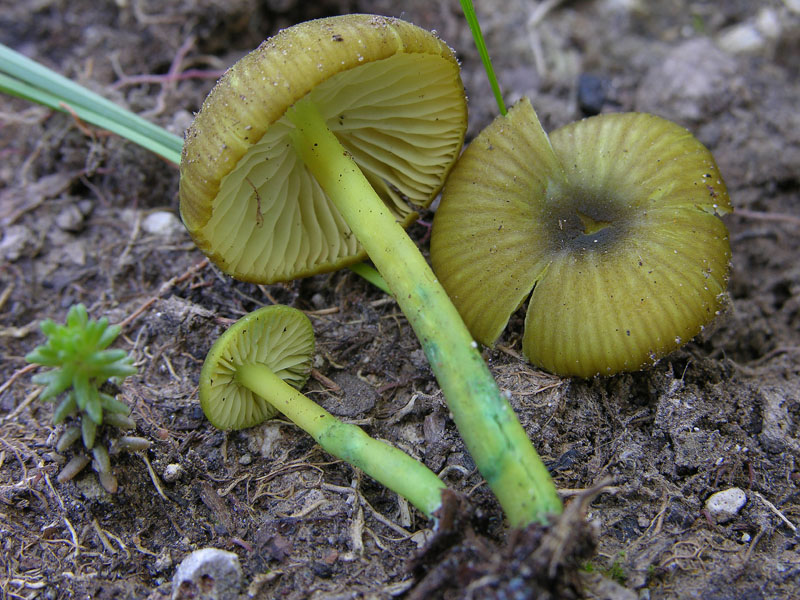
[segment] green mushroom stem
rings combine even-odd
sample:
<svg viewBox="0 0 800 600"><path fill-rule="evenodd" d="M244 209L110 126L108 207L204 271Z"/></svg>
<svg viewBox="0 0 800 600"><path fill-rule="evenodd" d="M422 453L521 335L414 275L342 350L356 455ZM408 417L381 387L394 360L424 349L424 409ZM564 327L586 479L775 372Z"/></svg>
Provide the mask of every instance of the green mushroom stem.
<svg viewBox="0 0 800 600"><path fill-rule="evenodd" d="M498 499L512 526L523 526L532 522L546 522L549 515L561 512L562 505L549 474L505 397L500 392L467 328L422 255L374 191L358 167L330 130L314 105L309 100L301 100L287 111L287 118L295 126L291 138L296 151L348 224L391 289L418 338L441 387L459 431L479 470Z"/></svg>
<svg viewBox="0 0 800 600"><path fill-rule="evenodd" d="M395 447L370 437L358 426L342 422L276 375L264 364L245 364L237 367L235 377L238 383L269 402L277 410L313 437L324 450L358 468L377 481L405 498L430 519L442 504L441 492L447 487L430 469Z"/></svg>

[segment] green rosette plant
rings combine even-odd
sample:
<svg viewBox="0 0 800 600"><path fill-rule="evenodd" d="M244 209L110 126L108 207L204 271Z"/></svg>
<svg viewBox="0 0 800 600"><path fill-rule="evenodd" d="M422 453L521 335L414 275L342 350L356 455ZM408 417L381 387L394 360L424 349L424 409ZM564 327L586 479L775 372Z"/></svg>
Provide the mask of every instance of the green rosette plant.
<svg viewBox="0 0 800 600"><path fill-rule="evenodd" d="M105 317L98 320L90 319L86 308L82 303L69 308L65 324L59 324L50 319L44 320L39 327L47 337L46 343L38 346L25 357L28 362L51 368L47 371L34 375L32 382L45 386L39 399L58 403L53 415L53 423L59 425L69 420L75 423L65 428L56 445L57 450L64 451L81 437L86 450L92 451L95 469L99 474L101 482L108 491L116 491L116 479L111 471L108 449L96 443L99 428L105 424L122 429L133 429L136 422L130 418L130 407L102 389L106 382L113 379L121 380L137 372L131 357L122 349L108 349L120 333L120 326L110 325ZM64 468L59 476L61 482L75 476L90 460L80 453ZM126 436L116 442L116 450L138 450L150 446L147 440Z"/></svg>

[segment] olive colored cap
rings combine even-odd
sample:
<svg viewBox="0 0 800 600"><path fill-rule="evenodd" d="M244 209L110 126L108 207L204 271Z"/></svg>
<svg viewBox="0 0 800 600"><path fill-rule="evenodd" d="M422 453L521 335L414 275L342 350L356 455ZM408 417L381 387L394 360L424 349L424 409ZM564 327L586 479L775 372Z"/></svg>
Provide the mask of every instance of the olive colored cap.
<svg viewBox="0 0 800 600"><path fill-rule="evenodd" d="M711 153L685 129L660 117L640 113L607 114L575 122L546 136L528 99L523 99L504 117L499 117L469 145L448 180L434 222L430 252L434 270L478 342L493 346L513 314L529 297L522 351L532 363L557 374L587 377L635 370L653 362L697 335L722 307L731 256L728 232L719 216L732 210L726 187Z"/></svg>
<svg viewBox="0 0 800 600"><path fill-rule="evenodd" d="M314 334L310 321L301 311L282 305L272 305L257 310L240 319L225 332L214 344L208 354L201 371L199 386L199 399L205 415L215 427L226 430L247 428L257 425L274 416L277 412L267 401L239 384L236 378L237 367L246 364L263 364L279 377L297 389L302 388L309 376L314 348Z"/></svg>
<svg viewBox="0 0 800 600"><path fill-rule="evenodd" d="M466 101L456 59L451 49L432 33L400 20L372 15L348 15L305 22L282 31L235 64L214 87L187 133L181 163L180 208L183 221L198 247L227 273L239 279L261 283L282 281L333 270L363 260L366 256L346 223L296 154L288 135L293 127L283 113L297 101L308 96L400 223L406 226L416 219L415 207L426 207L437 194L462 147L467 123Z"/></svg>

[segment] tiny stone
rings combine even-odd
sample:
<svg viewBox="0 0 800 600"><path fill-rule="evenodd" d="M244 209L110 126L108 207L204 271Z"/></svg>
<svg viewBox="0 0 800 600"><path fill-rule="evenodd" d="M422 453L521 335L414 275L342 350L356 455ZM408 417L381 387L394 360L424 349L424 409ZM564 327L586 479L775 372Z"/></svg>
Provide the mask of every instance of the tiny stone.
<svg viewBox="0 0 800 600"><path fill-rule="evenodd" d="M712 494L706 501L705 506L712 518L718 523L724 523L733 519L747 502L746 494L739 488L734 487L729 489Z"/></svg>
<svg viewBox="0 0 800 600"><path fill-rule="evenodd" d="M149 234L167 237L180 234L183 230L183 226L178 219L173 213L166 211L157 211L146 216L142 222L142 229Z"/></svg>
<svg viewBox="0 0 800 600"><path fill-rule="evenodd" d="M174 115L171 123L166 126L167 130L183 138L185 132L189 127L193 120L193 115L188 110L179 110Z"/></svg>
<svg viewBox="0 0 800 600"><path fill-rule="evenodd" d="M418 549L425 547L433 537L432 531L428 529L424 529L418 531L412 535L410 539L415 543Z"/></svg>
<svg viewBox="0 0 800 600"><path fill-rule="evenodd" d="M604 77L588 73L584 73L579 76L578 83L578 103L582 113L586 116L590 116L598 114L601 112L605 103L609 86L608 80Z"/></svg>
<svg viewBox="0 0 800 600"><path fill-rule="evenodd" d="M0 241L0 256L12 263L22 257L28 249L32 248L33 244L31 243L34 238L33 232L27 227L23 225L13 225L6 228Z"/></svg>
<svg viewBox="0 0 800 600"><path fill-rule="evenodd" d="M171 463L166 466L163 472L162 478L166 482L170 483L176 481L180 478L183 473L183 469L181 465L177 463Z"/></svg>
<svg viewBox="0 0 800 600"><path fill-rule="evenodd" d="M63 208L55 218L55 223L61 230L71 232L79 232L83 227L85 215L81 211L78 206L74 204L70 204Z"/></svg>
<svg viewBox="0 0 800 600"><path fill-rule="evenodd" d="M68 262L80 266L84 266L86 263L86 244L78 240L77 240L66 243L62 247L62 256L64 264Z"/></svg>
<svg viewBox="0 0 800 600"><path fill-rule="evenodd" d="M319 293L316 293L312 296L311 301L312 305L317 309L321 309L325 307L326 303L325 299L323 295Z"/></svg>
<svg viewBox="0 0 800 600"><path fill-rule="evenodd" d="M94 208L94 203L90 200L86 199L82 199L77 202L77 206L81 213L85 217L89 216L92 212Z"/></svg>
<svg viewBox="0 0 800 600"><path fill-rule="evenodd" d="M238 556L234 553L213 548L204 548L193 552L183 559L179 565L173 578L172 593L172 600L237 600L242 574Z"/></svg>
<svg viewBox="0 0 800 600"><path fill-rule="evenodd" d="M246 453L239 458L239 464L246 466L247 465L251 464L252 460L252 456L248 453Z"/></svg>
<svg viewBox="0 0 800 600"><path fill-rule="evenodd" d="M734 95L733 89L737 71L737 61L705 37L698 37L674 47L662 60L652 65L642 80L636 93L635 110L655 113L666 118L684 123L696 122L727 109Z"/></svg>
<svg viewBox="0 0 800 600"><path fill-rule="evenodd" d="M158 555L154 560L153 567L156 572L161 572L167 570L173 566L173 561L170 553L168 549L164 547Z"/></svg>
<svg viewBox="0 0 800 600"><path fill-rule="evenodd" d="M732 54L755 54L764 49L766 42L765 38L753 23L744 23L735 26L727 30L719 37L718 42L721 49Z"/></svg>
<svg viewBox="0 0 800 600"><path fill-rule="evenodd" d="M759 12L756 18L756 25L759 31L767 38L771 40L778 40L783 32L783 27L780 16L775 10L768 8L762 8Z"/></svg>

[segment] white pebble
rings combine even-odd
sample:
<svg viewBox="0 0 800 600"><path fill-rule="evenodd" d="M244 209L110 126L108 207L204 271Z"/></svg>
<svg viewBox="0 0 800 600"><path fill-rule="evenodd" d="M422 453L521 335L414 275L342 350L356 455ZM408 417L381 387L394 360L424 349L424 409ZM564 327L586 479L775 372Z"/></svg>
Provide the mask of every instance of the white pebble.
<svg viewBox="0 0 800 600"><path fill-rule="evenodd" d="M180 221L173 213L166 211L156 211L146 216L142 222L142 229L149 234L167 237L179 234L183 231L183 227Z"/></svg>
<svg viewBox="0 0 800 600"><path fill-rule="evenodd" d="M8 227L4 230L0 244L0 256L10 262L14 262L26 254L28 250L32 250L36 237L32 231L27 227L23 225L13 225Z"/></svg>
<svg viewBox="0 0 800 600"><path fill-rule="evenodd" d="M714 493L706 501L705 506L712 518L718 523L724 523L734 518L747 502L747 498L745 492L739 488L736 487Z"/></svg>
<svg viewBox="0 0 800 600"><path fill-rule="evenodd" d="M237 600L241 582L242 572L238 556L234 553L213 548L205 548L193 552L183 559L177 569L173 579L172 594L172 600L185 600L201 598L213 598L217 600Z"/></svg>
<svg viewBox="0 0 800 600"><path fill-rule="evenodd" d="M166 466L163 472L162 478L166 482L170 483L176 481L180 478L183 473L183 468L180 464L176 463L171 463Z"/></svg>

